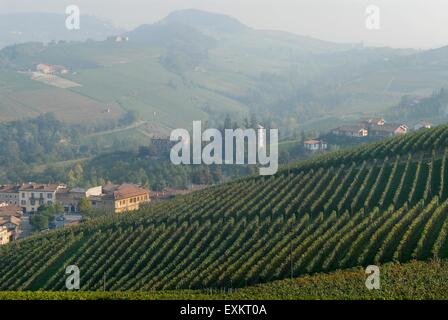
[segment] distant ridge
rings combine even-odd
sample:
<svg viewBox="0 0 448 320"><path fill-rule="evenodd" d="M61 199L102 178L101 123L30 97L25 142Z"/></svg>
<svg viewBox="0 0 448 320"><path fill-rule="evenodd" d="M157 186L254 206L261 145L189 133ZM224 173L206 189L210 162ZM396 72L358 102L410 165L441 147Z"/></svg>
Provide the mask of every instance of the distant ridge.
<svg viewBox="0 0 448 320"><path fill-rule="evenodd" d="M97 40L104 40L109 36L122 33L124 30L117 28L113 24L93 16L87 15L82 15L82 28L75 33L65 28L65 17L63 14L39 12L31 12L29 13L20 13L4 14L0 15L0 48L19 43L34 42L41 42L45 43L62 40L67 41L84 41L88 39Z"/></svg>
<svg viewBox="0 0 448 320"><path fill-rule="evenodd" d="M195 27L203 28L220 32L235 32L249 30L249 27L240 22L236 19L226 15L222 14L213 13L205 11L193 9L183 10L175 11L169 14L166 18L162 19L159 23L163 24L166 23L179 23L190 26Z"/></svg>

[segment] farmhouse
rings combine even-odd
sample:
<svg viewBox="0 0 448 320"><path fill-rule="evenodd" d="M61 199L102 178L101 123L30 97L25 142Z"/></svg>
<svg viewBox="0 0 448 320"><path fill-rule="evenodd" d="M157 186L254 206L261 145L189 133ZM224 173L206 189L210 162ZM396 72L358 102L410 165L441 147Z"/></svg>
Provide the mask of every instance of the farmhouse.
<svg viewBox="0 0 448 320"><path fill-rule="evenodd" d="M365 127L361 126L343 126L345 127L340 127L333 130L332 129L332 134L337 136L358 137L364 137L368 136L368 131Z"/></svg>
<svg viewBox="0 0 448 320"><path fill-rule="evenodd" d="M112 210L117 213L138 210L142 204L150 202L150 191L144 188L133 184L129 184L115 185L111 184L103 187L102 196L95 195L88 198L92 204L92 207L98 209L105 209Z"/></svg>
<svg viewBox="0 0 448 320"><path fill-rule="evenodd" d="M369 130L370 134L370 135L378 137L390 137L408 133L408 128L406 125L402 124L385 124L383 125L372 125Z"/></svg>
<svg viewBox="0 0 448 320"><path fill-rule="evenodd" d="M304 148L309 151L314 152L319 151L323 151L328 149L328 147L327 143L321 140L308 140L304 142Z"/></svg>

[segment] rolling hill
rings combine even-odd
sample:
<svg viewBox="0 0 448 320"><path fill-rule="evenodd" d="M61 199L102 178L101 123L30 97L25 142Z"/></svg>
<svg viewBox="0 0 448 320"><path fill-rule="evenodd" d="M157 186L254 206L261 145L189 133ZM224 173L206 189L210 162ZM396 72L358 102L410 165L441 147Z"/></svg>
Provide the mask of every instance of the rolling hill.
<svg viewBox="0 0 448 320"><path fill-rule="evenodd" d="M384 263L448 258L448 206L447 169L448 125L381 142L323 156L282 169L277 175L270 177L251 177L212 187L168 202L153 204L137 213L105 218L88 222L80 226L38 235L0 248L0 291L29 290L59 291L64 289L66 266L74 264L81 269L81 290L86 291L135 291L242 287L310 274Z"/></svg>
<svg viewBox="0 0 448 320"><path fill-rule="evenodd" d="M229 113L235 119L241 119L251 112L259 113L260 117L273 118L278 124L287 119L316 128L320 126L329 127L328 119L354 117L382 113L389 107L398 104L403 95L427 95L446 85L447 68L443 49L421 52L383 48L365 48L359 45L332 43L279 31L255 30L230 17L196 10L176 11L153 25L144 25L122 34L130 40L119 42L114 40L56 43L45 45L36 42L7 47L0 51L0 122L52 111L62 120L73 123L107 122L130 110L136 111L143 120L165 129L190 126L192 120L209 120L214 123ZM59 76L77 85L66 89L33 80L30 73L40 63L62 65L70 70L69 74ZM81 106L80 112L71 112ZM103 113L108 109L112 110L110 114Z"/></svg>

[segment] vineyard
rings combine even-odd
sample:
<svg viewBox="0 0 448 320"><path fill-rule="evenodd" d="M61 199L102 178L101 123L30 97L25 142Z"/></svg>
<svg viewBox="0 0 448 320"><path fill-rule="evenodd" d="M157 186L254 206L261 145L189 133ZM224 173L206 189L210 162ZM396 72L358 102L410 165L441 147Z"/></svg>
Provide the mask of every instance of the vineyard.
<svg viewBox="0 0 448 320"><path fill-rule="evenodd" d="M285 168L273 177L250 177L210 188L166 202L153 204L137 213L95 220L82 225L35 236L0 248L0 291L65 291L65 268L69 265L77 265L81 272L81 291L137 291L243 287L309 274L389 262L448 258L448 166L447 161L448 127L444 126L318 158L315 162L300 163L293 167Z"/></svg>
<svg viewBox="0 0 448 320"><path fill-rule="evenodd" d="M272 300L327 299L439 299L447 299L446 284L448 280L448 262L411 262L404 264L387 264L381 267L381 290L365 290L365 273L363 269L359 268L352 270L339 271L328 274L319 274L291 279L276 281L270 283L231 290L195 290L127 292L120 291L82 292L0 292L0 300Z"/></svg>

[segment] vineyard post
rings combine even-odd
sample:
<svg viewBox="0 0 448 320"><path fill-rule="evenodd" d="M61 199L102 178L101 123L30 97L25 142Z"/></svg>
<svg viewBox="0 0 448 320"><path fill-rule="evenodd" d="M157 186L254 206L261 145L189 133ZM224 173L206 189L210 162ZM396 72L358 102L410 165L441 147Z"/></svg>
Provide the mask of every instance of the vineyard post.
<svg viewBox="0 0 448 320"><path fill-rule="evenodd" d="M291 277L291 281L293 278L293 268L292 253L292 242L290 242L290 261Z"/></svg>
<svg viewBox="0 0 448 320"><path fill-rule="evenodd" d="M430 175L428 177L429 181L429 188L428 201L430 201L432 194L432 184L431 177ZM427 163L428 167L428 171L429 175L431 172L432 162L428 162L430 163Z"/></svg>

